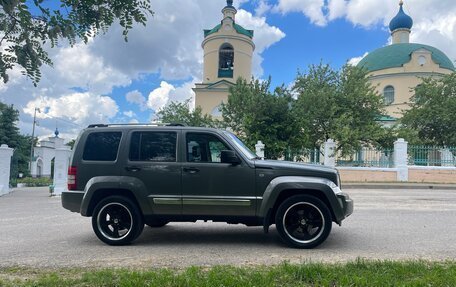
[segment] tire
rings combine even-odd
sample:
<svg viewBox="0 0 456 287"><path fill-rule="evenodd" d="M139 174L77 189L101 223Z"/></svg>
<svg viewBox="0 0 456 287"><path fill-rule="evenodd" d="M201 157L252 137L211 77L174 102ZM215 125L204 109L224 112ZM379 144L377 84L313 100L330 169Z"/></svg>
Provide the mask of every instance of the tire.
<svg viewBox="0 0 456 287"><path fill-rule="evenodd" d="M144 227L143 219L139 209L130 199L120 196L110 196L100 201L95 208L92 217L92 228L99 239L105 243L111 245L123 245L128 244L135 240L141 233Z"/></svg>
<svg viewBox="0 0 456 287"><path fill-rule="evenodd" d="M288 245L295 248L302 248L309 249L317 246L324 242L330 233L332 226L332 217L329 209L321 200L313 196L305 195L297 195L287 199L281 203L276 212L275 221L277 230L282 240Z"/></svg>
<svg viewBox="0 0 456 287"><path fill-rule="evenodd" d="M159 228L164 226L168 224L169 222L170 221L160 220L156 220L148 222L145 224L152 228Z"/></svg>

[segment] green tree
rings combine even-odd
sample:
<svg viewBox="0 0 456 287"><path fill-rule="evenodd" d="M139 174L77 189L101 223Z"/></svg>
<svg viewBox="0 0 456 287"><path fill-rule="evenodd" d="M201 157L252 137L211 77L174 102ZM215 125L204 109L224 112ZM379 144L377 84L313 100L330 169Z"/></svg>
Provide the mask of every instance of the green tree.
<svg viewBox="0 0 456 287"><path fill-rule="evenodd" d="M31 136L24 136L19 133L19 129L16 124L19 119L19 112L15 109L13 105L6 105L0 102L0 144L5 144L14 149L14 153L13 153L10 177L13 178L17 178L18 174L22 172L25 176L29 174L29 156L31 144Z"/></svg>
<svg viewBox="0 0 456 287"><path fill-rule="evenodd" d="M277 158L282 157L288 146L298 146L298 131L296 128L296 123L290 112L293 100L290 92L282 86L275 89L273 93L269 92L270 86L270 79L266 81L253 80L249 83L243 79L238 79L235 85L230 88L230 92L227 103L222 104L221 108L224 124L228 127L244 141L252 149L259 139L265 144L268 158Z"/></svg>
<svg viewBox="0 0 456 287"><path fill-rule="evenodd" d="M306 142L309 147L318 147L330 138L337 142L337 149L341 151L343 155L351 154L364 145L378 145L385 134L384 130L376 120L378 116L384 113L382 100L368 81L367 71L347 64L339 71L335 71L328 65L321 64L310 66L307 73L298 73L293 89L297 96L297 100L294 106L293 111L300 124L301 131L305 134Z"/></svg>
<svg viewBox="0 0 456 287"><path fill-rule="evenodd" d="M190 99L183 102L172 102L159 111L157 115L161 122L168 123L175 123L184 124L188 126L203 127L218 127L220 124L220 122L208 115L202 113L201 107L196 107L192 112L190 109Z"/></svg>
<svg viewBox="0 0 456 287"><path fill-rule="evenodd" d="M426 144L430 144L440 146L456 146L456 72L438 79L426 78L423 82L414 89L415 94L412 98L412 104L410 109L405 112L401 120L402 129L414 131L422 142Z"/></svg>
<svg viewBox="0 0 456 287"><path fill-rule="evenodd" d="M15 148L20 145L20 137L19 129L16 125L16 123L19 119L19 112L15 109L13 105L6 105L0 102L0 144L6 144L10 147Z"/></svg>
<svg viewBox="0 0 456 287"><path fill-rule="evenodd" d="M69 148L73 149L74 145L76 140L74 139L71 140L64 145L71 147Z"/></svg>
<svg viewBox="0 0 456 287"><path fill-rule="evenodd" d="M8 79L8 71L15 66L19 66L23 69L23 73L31 79L35 86L39 81L41 76L40 69L43 64L53 65L44 47L48 42L52 48L57 45L59 40L66 39L71 45L75 44L77 39L82 39L86 44L88 39L106 31L114 22L118 22L123 29L123 34L126 41L128 32L133 26L134 22L145 25L147 14L153 14L148 0L83 0L60 0L50 4L50 1L38 0L29 1L25 0L0 0L0 78L6 83Z"/></svg>

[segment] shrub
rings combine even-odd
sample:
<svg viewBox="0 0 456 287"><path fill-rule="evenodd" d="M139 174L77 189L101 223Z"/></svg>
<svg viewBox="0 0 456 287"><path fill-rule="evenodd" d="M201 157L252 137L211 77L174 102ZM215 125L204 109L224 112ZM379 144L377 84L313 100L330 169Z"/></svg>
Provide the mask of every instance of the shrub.
<svg viewBox="0 0 456 287"><path fill-rule="evenodd" d="M51 185L53 183L53 179L49 178L42 177L40 178L24 177L26 178L17 179L17 183L23 183L27 185L25 186L32 187L48 186Z"/></svg>

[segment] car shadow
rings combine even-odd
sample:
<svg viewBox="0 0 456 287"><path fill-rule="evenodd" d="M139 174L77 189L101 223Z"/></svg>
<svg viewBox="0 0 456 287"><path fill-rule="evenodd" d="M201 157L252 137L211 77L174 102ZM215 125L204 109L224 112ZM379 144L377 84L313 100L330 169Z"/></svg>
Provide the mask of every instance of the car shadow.
<svg viewBox="0 0 456 287"><path fill-rule="evenodd" d="M283 245L274 227L270 228L269 234L265 234L262 227L250 227L239 225L213 226L209 223L206 225L191 225L193 224L174 226L172 224L159 228L152 228L145 226L144 230L140 237L132 244L137 245L183 245L206 245L211 244L244 245L248 244L257 245Z"/></svg>

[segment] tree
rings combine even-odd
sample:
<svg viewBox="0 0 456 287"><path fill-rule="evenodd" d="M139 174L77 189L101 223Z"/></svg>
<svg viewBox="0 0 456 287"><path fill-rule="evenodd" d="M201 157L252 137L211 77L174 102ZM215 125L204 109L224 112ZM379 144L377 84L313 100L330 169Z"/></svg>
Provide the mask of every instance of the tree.
<svg viewBox="0 0 456 287"><path fill-rule="evenodd" d="M337 142L337 150L341 150L343 155L351 154L364 145L378 145L381 139L385 134L381 126L376 120L378 116L384 113L382 100L368 81L367 71L347 64L339 71L335 71L328 65L320 64L310 66L307 74L298 73L293 89L298 98L293 108L293 112L300 123L301 131L306 134L308 147L318 147L330 138Z"/></svg>
<svg viewBox="0 0 456 287"><path fill-rule="evenodd" d="M281 157L289 146L297 145L299 135L296 127L296 123L290 111L293 100L290 92L282 86L275 89L273 93L269 92L270 86L270 79L266 81L253 80L249 83L243 79L238 79L235 86L231 87L227 103L222 104L221 108L224 124L228 127L244 141L252 149L259 139L267 146L267 158L277 158Z"/></svg>
<svg viewBox="0 0 456 287"><path fill-rule="evenodd" d="M10 106L0 103L0 144L5 144L14 149L12 160L12 166L10 176L12 178L17 178L18 173L22 173L26 175L29 173L29 159L31 143L32 140L30 136L24 136L19 133L19 128L15 125L19 119L19 112L15 109L13 105Z"/></svg>
<svg viewBox="0 0 456 287"><path fill-rule="evenodd" d="M73 149L74 145L76 140L74 139L71 140L64 145L71 147L69 148Z"/></svg>
<svg viewBox="0 0 456 287"><path fill-rule="evenodd" d="M220 122L214 119L209 115L203 114L201 107L196 107L192 112L189 107L190 99L183 102L172 102L159 111L157 114L161 122L168 123L177 123L184 124L188 126L203 127L218 127L220 124Z"/></svg>
<svg viewBox="0 0 456 287"><path fill-rule="evenodd" d="M19 119L19 112L15 109L13 105L6 105L0 102L0 144L6 144L10 147L15 148L20 145L20 137L19 129L16 125L16 123Z"/></svg>
<svg viewBox="0 0 456 287"><path fill-rule="evenodd" d="M414 89L415 94L412 98L412 104L410 109L405 112L401 120L402 128L406 130L411 130L416 132L420 140L424 143L445 147L456 146L456 72L438 79L426 78L423 82Z"/></svg>
<svg viewBox="0 0 456 287"><path fill-rule="evenodd" d="M43 64L53 65L45 49L47 42L52 47L56 46L60 40L65 39L69 41L70 45L74 45L77 39L82 39L86 44L88 39L106 31L117 20L123 29L123 34L126 41L128 32L133 27L133 23L146 24L146 16L153 13L150 8L149 0L118 0L114 1L108 0L60 0L53 4L43 0L1 0L0 5L0 78L6 83L8 79L8 71L17 65L23 68L22 73L31 79L36 87L41 77L40 69Z"/></svg>

